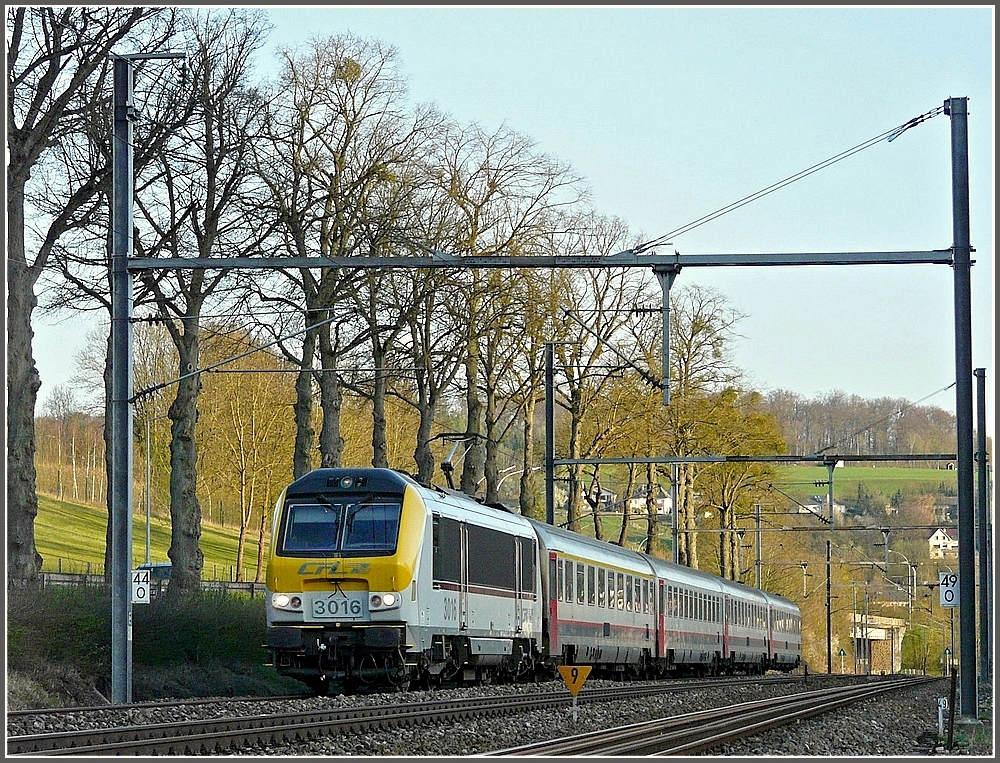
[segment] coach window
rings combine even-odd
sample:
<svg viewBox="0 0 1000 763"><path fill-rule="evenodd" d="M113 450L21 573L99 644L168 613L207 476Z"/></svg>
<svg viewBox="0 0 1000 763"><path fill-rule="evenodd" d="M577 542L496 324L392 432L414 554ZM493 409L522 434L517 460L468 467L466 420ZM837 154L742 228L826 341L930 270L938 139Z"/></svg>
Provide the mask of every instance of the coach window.
<svg viewBox="0 0 1000 763"><path fill-rule="evenodd" d="M461 527L459 521L435 514L432 519L433 525L433 553L432 572L434 581L461 582Z"/></svg>
<svg viewBox="0 0 1000 763"><path fill-rule="evenodd" d="M594 567L590 565L587 566L588 601L588 605L594 606L596 602L596 591L595 576L596 572Z"/></svg>
<svg viewBox="0 0 1000 763"><path fill-rule="evenodd" d="M570 561L566 561L565 582L565 598L568 603L574 603L574 562Z"/></svg>
<svg viewBox="0 0 1000 763"><path fill-rule="evenodd" d="M617 596L618 604L617 608L620 610L625 610L625 577L624 573L617 573Z"/></svg>
<svg viewBox="0 0 1000 763"><path fill-rule="evenodd" d="M605 576L605 571L602 567L597 570L597 581L598 599L597 601L598 607L605 607L606 601Z"/></svg>
<svg viewBox="0 0 1000 763"><path fill-rule="evenodd" d="M557 563L557 598L560 602L564 600L564 561L560 558Z"/></svg>
<svg viewBox="0 0 1000 763"><path fill-rule="evenodd" d="M522 592L528 592L532 594L532 598L534 598L535 586L535 570L536 544L534 538L518 537L516 542L520 545L521 567L521 576L520 587Z"/></svg>
<svg viewBox="0 0 1000 763"><path fill-rule="evenodd" d="M577 563L576 568L577 600L578 604L584 604L586 596L585 583L585 566L581 563Z"/></svg>

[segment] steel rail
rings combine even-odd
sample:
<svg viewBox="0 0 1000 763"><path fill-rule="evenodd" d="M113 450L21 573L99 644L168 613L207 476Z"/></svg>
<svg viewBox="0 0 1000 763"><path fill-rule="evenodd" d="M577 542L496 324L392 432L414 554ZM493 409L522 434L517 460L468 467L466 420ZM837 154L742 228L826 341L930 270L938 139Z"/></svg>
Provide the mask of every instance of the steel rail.
<svg viewBox="0 0 1000 763"><path fill-rule="evenodd" d="M358 732L477 717L489 717L571 705L572 697L564 689L549 692L384 705L312 710L254 716L235 716L187 721L91 729L7 737L7 755L47 755L196 754L256 744L275 744L309 740L331 734ZM677 681L616 687L584 688L576 698L579 703L602 702L745 683L745 678L727 678ZM759 684L805 683L802 676L773 676L753 682ZM106 712L116 707L95 708ZM149 705L130 705L131 709Z"/></svg>
<svg viewBox="0 0 1000 763"><path fill-rule="evenodd" d="M557 740L532 744L485 753L489 756L627 755L670 755L699 752L805 718L816 716L885 693L909 688L940 679L930 677L898 679L805 692L718 708L597 731Z"/></svg>

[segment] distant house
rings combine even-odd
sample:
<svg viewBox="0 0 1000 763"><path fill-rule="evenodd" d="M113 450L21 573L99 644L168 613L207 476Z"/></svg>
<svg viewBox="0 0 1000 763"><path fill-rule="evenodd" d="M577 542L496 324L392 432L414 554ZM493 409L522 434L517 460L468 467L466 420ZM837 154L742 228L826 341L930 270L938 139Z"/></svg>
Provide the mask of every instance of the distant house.
<svg viewBox="0 0 1000 763"><path fill-rule="evenodd" d="M809 501L797 506L797 512L801 514L812 514L827 517L829 512L828 507L828 498L825 496L811 496ZM845 515L847 509L846 505L834 501L833 506L835 518L842 519Z"/></svg>
<svg viewBox="0 0 1000 763"><path fill-rule="evenodd" d="M616 493L603 487L592 490L590 494L590 500L596 504L598 510L608 511L613 509L618 499Z"/></svg>
<svg viewBox="0 0 1000 763"><path fill-rule="evenodd" d="M939 522L952 522L957 520L958 506L958 500L957 496L938 496L935 500L934 510L935 520Z"/></svg>
<svg viewBox="0 0 1000 763"><path fill-rule="evenodd" d="M670 515L672 510L672 500L669 494L660 486L656 485L654 489L654 499L656 506L657 515ZM629 510L631 514L642 513L646 513L646 499L648 491L648 486L642 484L629 499Z"/></svg>
<svg viewBox="0 0 1000 763"><path fill-rule="evenodd" d="M939 528L928 538L929 554L930 558L937 559L957 555L958 549L958 540L952 537L947 529Z"/></svg>

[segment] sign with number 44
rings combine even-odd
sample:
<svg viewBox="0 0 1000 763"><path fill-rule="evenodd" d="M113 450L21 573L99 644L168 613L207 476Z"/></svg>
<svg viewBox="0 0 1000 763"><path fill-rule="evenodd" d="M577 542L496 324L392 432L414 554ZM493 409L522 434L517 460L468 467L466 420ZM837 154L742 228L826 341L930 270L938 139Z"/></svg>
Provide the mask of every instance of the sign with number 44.
<svg viewBox="0 0 1000 763"><path fill-rule="evenodd" d="M150 571L147 569L141 569L131 571L131 604L149 604L151 595L150 592Z"/></svg>

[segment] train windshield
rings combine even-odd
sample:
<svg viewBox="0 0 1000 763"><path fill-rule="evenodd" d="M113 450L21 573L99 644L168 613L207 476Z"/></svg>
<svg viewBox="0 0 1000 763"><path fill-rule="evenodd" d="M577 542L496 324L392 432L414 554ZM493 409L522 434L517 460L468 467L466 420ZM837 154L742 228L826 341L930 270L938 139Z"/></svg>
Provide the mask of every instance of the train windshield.
<svg viewBox="0 0 1000 763"><path fill-rule="evenodd" d="M286 510L287 514L282 546L284 554L308 556L379 554L393 553L396 548L402 503L389 499L365 498L338 502L289 504Z"/></svg>

